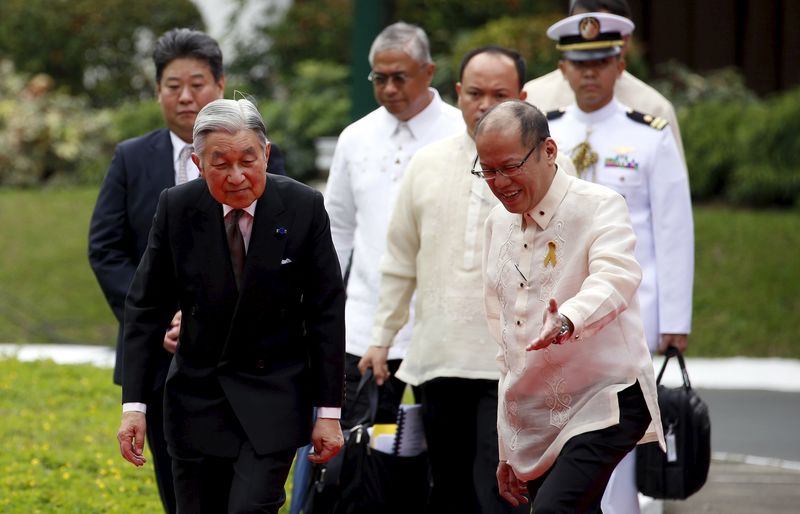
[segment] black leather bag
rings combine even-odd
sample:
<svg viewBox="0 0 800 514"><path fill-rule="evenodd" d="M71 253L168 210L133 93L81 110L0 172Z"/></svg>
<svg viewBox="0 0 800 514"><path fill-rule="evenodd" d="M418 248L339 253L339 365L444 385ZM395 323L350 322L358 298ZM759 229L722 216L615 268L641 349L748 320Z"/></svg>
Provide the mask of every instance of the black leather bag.
<svg viewBox="0 0 800 514"><path fill-rule="evenodd" d="M368 429L373 424L377 410L378 396L377 386L373 378L372 371L368 370L359 383L356 395L368 394L368 410L357 424L344 432L345 444L338 454L325 465L315 465L311 475L311 480L303 514L403 514L425 510L431 485L427 452L412 457L400 456L378 451L370 447L370 437Z"/></svg>
<svg viewBox="0 0 800 514"><path fill-rule="evenodd" d="M636 450L636 470L638 490L648 496L661 499L686 499L700 489L706 482L711 460L710 420L707 406L691 387L683 356L677 348L669 347L657 379L658 389L658 400L667 447L667 453L662 452L657 442L641 445ZM666 366L671 357L677 357L683 377L683 386L676 388L670 388L660 385Z"/></svg>

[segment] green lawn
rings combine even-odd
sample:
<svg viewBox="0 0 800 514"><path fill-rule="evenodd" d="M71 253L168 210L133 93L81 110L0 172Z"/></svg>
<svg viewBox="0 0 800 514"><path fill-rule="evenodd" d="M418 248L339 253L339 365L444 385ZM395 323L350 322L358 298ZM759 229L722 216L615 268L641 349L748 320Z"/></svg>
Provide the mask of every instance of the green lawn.
<svg viewBox="0 0 800 514"><path fill-rule="evenodd" d="M162 512L150 460L141 468L136 468L120 457L116 437L121 413L119 387L112 384L110 370L87 365L56 365L49 361L26 362L0 358L0 440L4 444L0 456L0 512L7 514L61 513L68 512L84 514L144 514ZM280 513L288 513L288 503Z"/></svg>
<svg viewBox="0 0 800 514"><path fill-rule="evenodd" d="M21 363L15 360L0 360L0 437L4 449L0 454L0 512L25 514L66 512L87 513L157 513L160 507L151 465L138 469L121 459L115 437L120 417L120 391L111 382L111 371L87 365L72 365L58 366L50 362Z"/></svg>
<svg viewBox="0 0 800 514"><path fill-rule="evenodd" d="M694 326L689 355L695 356L729 356L738 355L800 358L800 330L794 321L800 318L800 258L800 212L739 210L723 207L698 206L694 209L697 241ZM116 324L89 267L86 250L88 223L97 193L95 188L76 188L21 191L0 188L0 307L0 342L73 342L106 345L114 344Z"/></svg>
<svg viewBox="0 0 800 514"><path fill-rule="evenodd" d="M112 345L116 339L116 322L105 301L88 263L87 250L87 238L89 221L97 194L96 188L28 190L23 191L0 188L0 233L2 237L0 248L0 342L22 342L53 343L62 342Z"/></svg>
<svg viewBox="0 0 800 514"><path fill-rule="evenodd" d="M694 332L690 341L692 355L717 356L800 357L800 281L800 211L747 211L716 207L695 208L696 242L696 269L694 295Z"/></svg>

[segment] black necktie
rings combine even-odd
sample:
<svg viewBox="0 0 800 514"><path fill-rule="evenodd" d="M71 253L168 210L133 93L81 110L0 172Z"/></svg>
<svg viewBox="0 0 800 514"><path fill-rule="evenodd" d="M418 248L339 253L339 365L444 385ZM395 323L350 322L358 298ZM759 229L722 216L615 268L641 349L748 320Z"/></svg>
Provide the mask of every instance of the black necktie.
<svg viewBox="0 0 800 514"><path fill-rule="evenodd" d="M230 254L237 286L238 289L241 289L241 278L244 270L245 258L245 249L244 240L239 225L239 220L245 212L241 209L233 209L228 216L228 220L225 225Z"/></svg>

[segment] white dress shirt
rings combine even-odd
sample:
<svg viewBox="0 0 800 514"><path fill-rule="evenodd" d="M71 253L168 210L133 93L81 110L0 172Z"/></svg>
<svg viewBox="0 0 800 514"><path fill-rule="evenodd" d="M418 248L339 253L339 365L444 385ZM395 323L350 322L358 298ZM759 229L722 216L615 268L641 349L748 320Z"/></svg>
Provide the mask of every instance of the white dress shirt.
<svg viewBox="0 0 800 514"><path fill-rule="evenodd" d="M325 205L330 217L331 233L343 273L350 263L345 312L347 353L362 357L371 343L370 334L377 305L380 276L378 266L386 247L387 230L398 186L409 161L416 151L426 145L464 130L464 123L459 110L443 102L435 90L429 89L434 98L426 108L407 122L401 122L384 108L379 108L347 127L341 134L336 146L325 193ZM402 359L409 341L411 324L399 333L388 359Z"/></svg>
<svg viewBox="0 0 800 514"><path fill-rule="evenodd" d="M175 132L169 131L173 152L173 164L175 176L175 184L179 183L180 154L185 146L191 146L191 144L187 143L174 133ZM189 155L186 164L186 171L187 181L193 180L199 177L199 170Z"/></svg>
<svg viewBox="0 0 800 514"><path fill-rule="evenodd" d="M498 426L500 460L507 460L519 479L528 481L539 477L550 468L566 442L576 435L613 426L619 422L618 392L638 381L653 420L641 442L664 441L652 362L643 333L636 292L642 274L634 255L635 239L624 198L609 189L569 176L559 169L546 195L534 209L524 215L508 213L501 204L492 210L486 223L483 265L486 314L491 333L499 346L497 361L500 367ZM543 324L543 314L551 297L557 299L559 311L574 323L574 335L561 345L551 345L542 350L526 351L526 346L538 336Z"/></svg>
<svg viewBox="0 0 800 514"><path fill-rule="evenodd" d="M643 277L639 297L646 335L651 352L657 349L660 334L688 334L691 330L694 259L694 242L693 219L688 176L670 131L657 129L631 119L626 114L628 107L613 99L607 106L587 114L572 104L561 117L550 121L550 129L561 153L567 154L588 137L591 147L598 155L598 162L586 171L582 178L610 187L621 194L626 200L637 239L636 256L642 267Z"/></svg>

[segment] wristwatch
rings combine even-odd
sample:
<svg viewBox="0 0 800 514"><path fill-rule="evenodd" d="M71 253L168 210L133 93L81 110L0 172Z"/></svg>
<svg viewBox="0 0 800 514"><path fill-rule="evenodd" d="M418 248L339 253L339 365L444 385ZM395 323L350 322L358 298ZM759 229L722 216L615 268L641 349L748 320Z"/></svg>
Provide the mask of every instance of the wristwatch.
<svg viewBox="0 0 800 514"><path fill-rule="evenodd" d="M569 336L573 331L574 327L571 321L567 317L562 314L559 314L561 321L561 327L557 337L554 344L561 344L567 340Z"/></svg>

